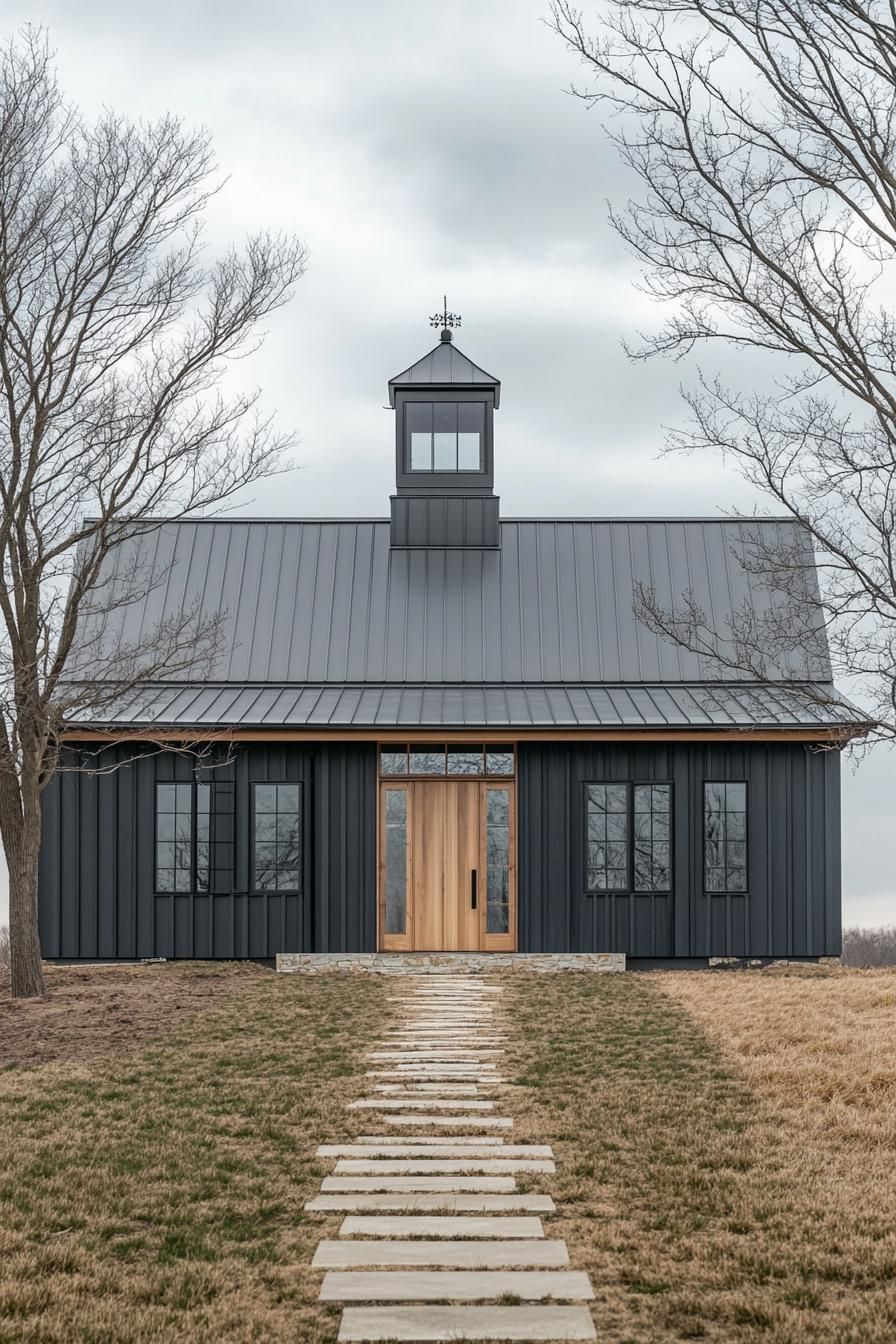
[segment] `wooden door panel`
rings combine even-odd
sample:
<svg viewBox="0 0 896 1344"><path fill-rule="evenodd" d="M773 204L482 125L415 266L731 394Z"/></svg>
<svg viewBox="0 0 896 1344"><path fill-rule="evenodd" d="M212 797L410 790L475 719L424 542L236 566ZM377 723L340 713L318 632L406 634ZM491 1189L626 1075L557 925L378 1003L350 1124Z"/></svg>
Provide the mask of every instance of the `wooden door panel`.
<svg viewBox="0 0 896 1344"><path fill-rule="evenodd" d="M384 784L380 791L380 946L385 950L451 951L512 950L516 945L515 791L512 783L449 779L409 781L403 785ZM402 826L395 827L395 799L389 813L388 795L401 792L406 800L406 842L407 916L403 934L398 932L394 915L396 875L401 866L394 849ZM489 880L494 891L497 882L507 898L507 928L496 929L494 912L489 920ZM501 792L503 805L496 811L506 818L497 852L493 833L489 868L489 825L494 831L496 808L489 806L489 793ZM471 873L477 873L475 909L472 902ZM506 853L507 863L495 865L495 852Z"/></svg>
<svg viewBox="0 0 896 1344"><path fill-rule="evenodd" d="M414 947L418 950L443 950L445 933L444 920L444 863L446 820L445 794L441 783L418 782L413 785L414 799L414 819L412 863L415 913L414 930Z"/></svg>

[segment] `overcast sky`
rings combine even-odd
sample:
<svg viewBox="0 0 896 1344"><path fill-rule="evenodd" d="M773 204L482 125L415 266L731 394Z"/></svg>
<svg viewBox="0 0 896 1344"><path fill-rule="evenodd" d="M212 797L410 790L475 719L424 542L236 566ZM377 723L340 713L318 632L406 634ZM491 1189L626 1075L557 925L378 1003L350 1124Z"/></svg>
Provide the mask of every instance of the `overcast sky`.
<svg viewBox="0 0 896 1344"><path fill-rule="evenodd" d="M267 342L246 370L284 427L299 431L301 470L255 489L243 512L268 515L384 514L393 482L393 420L387 410L386 380L422 355L437 338L426 323L447 291L449 306L463 315L459 347L502 381L502 405L496 421L496 479L504 514L712 515L722 508L752 508L754 497L732 471L707 458L658 458L664 427L683 418L678 387L694 370L669 363L631 364L620 342L660 320L635 287L638 272L607 223L607 199L624 200L630 186L601 130L599 115L564 91L582 72L545 24L546 0L348 0L324 5L303 0L158 0L140 7L111 0L0 0L6 35L30 21L48 25L62 84L88 114L106 106L138 119L170 112L209 129L228 182L209 213L209 247L219 247L259 227L298 232L310 248L309 267L290 306L271 322ZM848 923L896 922L891 843L896 758L883 750L856 770L844 767L845 918Z"/></svg>

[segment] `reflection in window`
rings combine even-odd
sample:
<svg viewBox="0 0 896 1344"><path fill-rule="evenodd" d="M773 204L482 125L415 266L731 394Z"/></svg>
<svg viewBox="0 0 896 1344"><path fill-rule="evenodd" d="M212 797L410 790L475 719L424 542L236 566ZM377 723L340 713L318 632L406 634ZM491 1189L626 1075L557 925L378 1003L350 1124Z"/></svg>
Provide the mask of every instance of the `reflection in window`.
<svg viewBox="0 0 896 1344"><path fill-rule="evenodd" d="M499 775L512 776L514 772L514 759L512 751L504 751L487 747L486 752L486 770L488 775Z"/></svg>
<svg viewBox="0 0 896 1344"><path fill-rule="evenodd" d="M189 892L192 888L193 850L193 783L156 783L156 892Z"/></svg>
<svg viewBox="0 0 896 1344"><path fill-rule="evenodd" d="M182 783L156 783L156 800L155 891L160 892L207 892L209 888L210 852L210 785L186 782Z"/></svg>
<svg viewBox="0 0 896 1344"><path fill-rule="evenodd" d="M447 755L447 774L452 775L481 775L483 771L483 750L481 746L462 746L460 747L449 747Z"/></svg>
<svg viewBox="0 0 896 1344"><path fill-rule="evenodd" d="M408 757L407 748L402 747L382 751L380 758L380 773L385 776L393 776L404 775L408 773Z"/></svg>
<svg viewBox="0 0 896 1344"><path fill-rule="evenodd" d="M467 776L497 776L514 777L514 752L499 747L476 744L448 745L438 743L410 747L392 746L382 748L380 754L380 775L387 778L406 775Z"/></svg>
<svg viewBox="0 0 896 1344"><path fill-rule="evenodd" d="M389 788L385 794L385 933L403 935L406 930L407 892L407 791L402 788Z"/></svg>
<svg viewBox="0 0 896 1344"><path fill-rule="evenodd" d="M592 891L626 891L628 886L628 787L625 783L613 784L591 784L587 786L586 809L587 853L587 890Z"/></svg>
<svg viewBox="0 0 896 1344"><path fill-rule="evenodd" d="M300 788L299 784L258 783L253 785L254 844L253 849L253 889L258 891L299 890L300 850Z"/></svg>
<svg viewBox="0 0 896 1344"><path fill-rule="evenodd" d="M704 782L704 854L705 890L710 893L745 893L747 889L747 839L746 786L745 782Z"/></svg>
<svg viewBox="0 0 896 1344"><path fill-rule="evenodd" d="M408 463L409 471L464 472L479 472L482 468L482 441L485 425L485 402L462 403L447 401L443 402L409 402L405 408L405 420L409 446Z"/></svg>
<svg viewBox="0 0 896 1344"><path fill-rule="evenodd" d="M510 800L509 789L488 787L487 792L486 821L486 932L490 934L509 933Z"/></svg>
<svg viewBox="0 0 896 1344"><path fill-rule="evenodd" d="M420 775L444 774L446 765L444 747L436 748L425 747L417 748L412 747L410 753L410 773Z"/></svg>
<svg viewBox="0 0 896 1344"><path fill-rule="evenodd" d="M667 784L634 785L633 828L634 891L638 892L667 891L671 890L670 833L671 803L671 786Z"/></svg>

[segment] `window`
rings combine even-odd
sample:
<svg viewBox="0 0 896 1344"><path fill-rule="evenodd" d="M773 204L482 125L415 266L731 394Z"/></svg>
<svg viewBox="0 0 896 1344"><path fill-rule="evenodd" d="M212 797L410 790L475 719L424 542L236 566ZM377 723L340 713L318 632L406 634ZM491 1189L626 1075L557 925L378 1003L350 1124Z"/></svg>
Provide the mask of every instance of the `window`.
<svg viewBox="0 0 896 1344"><path fill-rule="evenodd" d="M482 446L485 428L485 403L481 401L465 403L447 402L408 402L405 409L405 419L408 450L407 461L410 472L478 472L482 470Z"/></svg>
<svg viewBox="0 0 896 1344"><path fill-rule="evenodd" d="M606 892L629 893L669 892L671 888L671 784L608 783L586 785L586 890L592 893Z"/></svg>
<svg viewBox="0 0 896 1344"><path fill-rule="evenodd" d="M596 784L587 786L587 886L589 891L622 891L628 888L628 843L629 839L628 812L628 786L624 784Z"/></svg>
<svg viewBox="0 0 896 1344"><path fill-rule="evenodd" d="M671 888L671 847L670 832L671 810L671 784L639 784L633 786L633 830L634 892L668 892Z"/></svg>
<svg viewBox="0 0 896 1344"><path fill-rule="evenodd" d="M507 934L510 930L510 791L508 787L488 786L486 790L487 799L486 810L486 933L491 934Z"/></svg>
<svg viewBox="0 0 896 1344"><path fill-rule="evenodd" d="M389 934L404 935L406 931L407 907L407 789L399 786L386 789L385 832L385 932Z"/></svg>
<svg viewBox="0 0 896 1344"><path fill-rule="evenodd" d="M209 888L210 850L210 785L196 782L176 783L156 783L155 890L159 893L188 892L207 892Z"/></svg>
<svg viewBox="0 0 896 1344"><path fill-rule="evenodd" d="M253 889L257 891L300 890L301 837L300 785L296 784L274 783L254 783L253 788Z"/></svg>
<svg viewBox="0 0 896 1344"><path fill-rule="evenodd" d="M380 775L385 778L400 776L463 776L514 777L514 751L501 746L476 744L450 745L434 744L384 747L380 753Z"/></svg>
<svg viewBox="0 0 896 1344"><path fill-rule="evenodd" d="M706 893L746 893L748 887L746 782L704 782L704 879Z"/></svg>

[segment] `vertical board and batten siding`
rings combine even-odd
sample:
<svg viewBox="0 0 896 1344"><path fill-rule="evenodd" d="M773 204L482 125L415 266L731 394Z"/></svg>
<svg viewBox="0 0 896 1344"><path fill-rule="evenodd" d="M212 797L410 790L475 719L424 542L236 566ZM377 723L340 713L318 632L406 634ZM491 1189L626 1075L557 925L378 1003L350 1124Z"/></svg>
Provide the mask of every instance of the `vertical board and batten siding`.
<svg viewBox="0 0 896 1344"><path fill-rule="evenodd" d="M521 744L518 751L518 795L519 947L521 951L619 951L632 958L811 957L839 954L841 940L839 753L810 750L800 744L658 744L609 745ZM588 782L670 782L673 787L673 878L671 894L587 894L585 868L585 786ZM703 893L703 785L706 780L746 780L748 789L749 891L744 895Z"/></svg>
<svg viewBox="0 0 896 1344"><path fill-rule="evenodd" d="M332 747L277 745L240 748L229 763L202 770L200 778L211 786L210 892L206 893L156 893L154 889L155 783L191 781L195 762L188 755L166 752L136 754L133 747L111 747L102 753L100 775L69 769L58 774L44 794L44 832L40 868L40 922L43 953L48 959L271 958L279 951L368 951L375 942L376 756L371 744ZM251 888L252 783L287 782L302 785L302 892L254 892Z"/></svg>
<svg viewBox="0 0 896 1344"><path fill-rule="evenodd" d="M657 744L520 743L518 750L519 947L521 951L620 951L635 959L704 958L710 956L811 957L840 953L840 859L839 756L793 743ZM163 752L132 756L133 747L109 748L101 763L123 762L119 768L99 776L64 770L46 790L40 884L41 936L45 957L62 959L171 958L271 958L279 951L372 951L376 945L376 750L373 744L251 744L236 749L232 761L203 773L212 790L211 892L198 894L154 893L154 805L156 781L189 781L194 763L189 756ZM670 782L673 787L673 889L670 894L588 895L585 889L585 786L588 782ZM257 894L251 890L251 784L277 781L302 785L302 892ZM704 895L702 817L704 780L746 780L748 788L749 890L745 895Z"/></svg>

